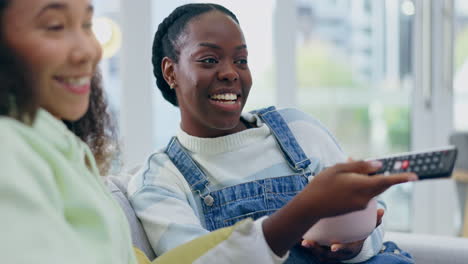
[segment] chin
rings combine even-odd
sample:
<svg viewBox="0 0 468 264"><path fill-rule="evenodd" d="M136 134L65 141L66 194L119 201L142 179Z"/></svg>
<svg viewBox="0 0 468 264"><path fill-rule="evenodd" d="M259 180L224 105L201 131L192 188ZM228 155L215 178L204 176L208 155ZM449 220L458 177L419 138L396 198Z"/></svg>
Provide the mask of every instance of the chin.
<svg viewBox="0 0 468 264"><path fill-rule="evenodd" d="M220 130L230 130L234 129L238 126L240 122L240 118L233 120L224 120L224 122L221 122L217 123L215 127Z"/></svg>
<svg viewBox="0 0 468 264"><path fill-rule="evenodd" d="M63 120L69 121L73 122L78 120L82 118L87 112L88 108L88 104L86 104L86 106L75 107L71 107L62 112L63 113L61 116Z"/></svg>

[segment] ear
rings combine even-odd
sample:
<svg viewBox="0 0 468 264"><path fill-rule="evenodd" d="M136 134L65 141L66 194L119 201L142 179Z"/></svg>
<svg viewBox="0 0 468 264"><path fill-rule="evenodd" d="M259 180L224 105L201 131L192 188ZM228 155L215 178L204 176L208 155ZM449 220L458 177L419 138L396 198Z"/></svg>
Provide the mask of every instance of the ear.
<svg viewBox="0 0 468 264"><path fill-rule="evenodd" d="M161 67L163 76L166 82L167 82L169 86L174 85L175 85L176 80L175 69L175 64L173 60L167 57L164 57L161 62Z"/></svg>

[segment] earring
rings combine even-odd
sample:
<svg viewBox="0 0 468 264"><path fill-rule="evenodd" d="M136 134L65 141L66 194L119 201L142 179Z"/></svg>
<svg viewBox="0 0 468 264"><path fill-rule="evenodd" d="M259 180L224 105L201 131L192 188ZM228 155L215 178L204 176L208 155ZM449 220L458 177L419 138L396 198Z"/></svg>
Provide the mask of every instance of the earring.
<svg viewBox="0 0 468 264"><path fill-rule="evenodd" d="M175 84L173 83L170 84L170 89L174 89L175 88Z"/></svg>

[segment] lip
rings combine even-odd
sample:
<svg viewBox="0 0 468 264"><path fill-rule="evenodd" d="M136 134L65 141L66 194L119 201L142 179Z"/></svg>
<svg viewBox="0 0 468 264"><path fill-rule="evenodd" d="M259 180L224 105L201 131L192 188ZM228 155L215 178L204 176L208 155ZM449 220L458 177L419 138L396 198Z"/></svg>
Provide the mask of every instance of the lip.
<svg viewBox="0 0 468 264"><path fill-rule="evenodd" d="M87 94L90 93L91 87L91 79L90 75L80 75L78 76L55 76L53 79L58 85L62 87L66 90L74 94L81 95ZM89 77L89 82L82 84L76 85L78 84L71 84L67 82L64 81L64 79L71 78L87 78L85 77Z"/></svg>
<svg viewBox="0 0 468 264"><path fill-rule="evenodd" d="M242 92L237 89L233 88L219 88L215 90L214 90L209 93L208 98L209 103L219 111L234 113L241 112L242 108ZM213 95L222 94L229 94L227 93L236 94L237 96L237 100L233 103L224 103L220 101L211 99L212 94Z"/></svg>
<svg viewBox="0 0 468 264"><path fill-rule="evenodd" d="M238 97L238 99L233 103L223 103L223 102L211 99L208 100L210 104L220 111L229 112L240 112L242 108L242 103L240 99L242 97Z"/></svg>
<svg viewBox="0 0 468 264"><path fill-rule="evenodd" d="M236 94L240 98L242 93L236 89L230 88L224 88L222 89L218 89L209 93L209 98L212 95L221 94L225 94L229 93Z"/></svg>

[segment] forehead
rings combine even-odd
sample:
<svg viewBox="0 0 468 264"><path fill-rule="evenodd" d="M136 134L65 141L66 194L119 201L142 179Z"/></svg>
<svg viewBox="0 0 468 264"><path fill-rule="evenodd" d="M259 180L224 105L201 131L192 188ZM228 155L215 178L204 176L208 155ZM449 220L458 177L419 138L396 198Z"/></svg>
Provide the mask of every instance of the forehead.
<svg viewBox="0 0 468 264"><path fill-rule="evenodd" d="M196 17L189 21L186 27L185 31L185 35L186 41L206 41L223 39L238 43L240 42L243 43L245 42L244 38L243 33L240 27L232 18L225 14L219 11L211 11Z"/></svg>
<svg viewBox="0 0 468 264"><path fill-rule="evenodd" d="M13 12L21 15L21 17L38 14L45 9L70 10L75 12L79 12L83 10L91 9L92 6L91 1L93 0L9 0L9 4L6 12Z"/></svg>

